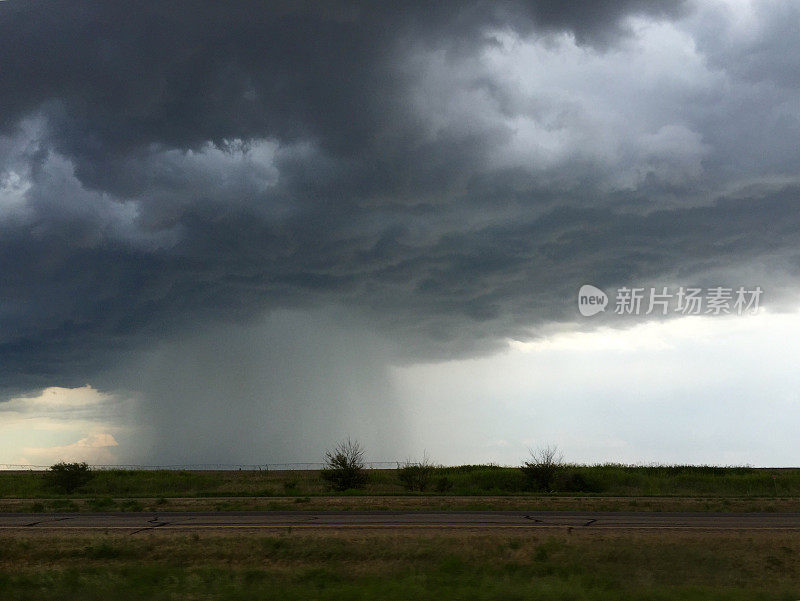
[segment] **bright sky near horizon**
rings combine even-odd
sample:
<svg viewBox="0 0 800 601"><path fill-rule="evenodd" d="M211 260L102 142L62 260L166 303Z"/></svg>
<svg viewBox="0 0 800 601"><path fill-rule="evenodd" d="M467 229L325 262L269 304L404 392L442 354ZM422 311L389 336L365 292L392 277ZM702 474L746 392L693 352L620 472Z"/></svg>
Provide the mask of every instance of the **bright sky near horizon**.
<svg viewBox="0 0 800 601"><path fill-rule="evenodd" d="M507 350L486 357L394 367L391 374L393 393L408 413L409 442L394 455L370 456L372 460L401 460L426 454L435 461L448 464L492 462L513 465L525 459L529 448L557 444L569 461L585 463L601 462L781 466L795 465L800 452L795 426L800 418L800 392L794 372L795 359L800 353L800 313L771 314L763 312L755 316L689 317L663 322L645 322L623 330L606 328L587 332L560 333L530 343L511 342ZM74 389L49 388L36 397L0 404L0 463L46 465L64 459L103 464L128 463L131 450L119 447L115 436L129 438L138 428L119 407L136 403L135 399L120 400L88 386ZM318 462L319 456L293 457L296 462Z"/></svg>

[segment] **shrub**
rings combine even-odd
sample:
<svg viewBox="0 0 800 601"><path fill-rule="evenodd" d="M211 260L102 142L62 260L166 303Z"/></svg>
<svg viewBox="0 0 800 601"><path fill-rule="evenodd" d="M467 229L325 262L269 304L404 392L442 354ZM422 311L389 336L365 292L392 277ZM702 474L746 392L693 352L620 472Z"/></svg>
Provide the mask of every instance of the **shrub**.
<svg viewBox="0 0 800 601"><path fill-rule="evenodd" d="M348 437L347 441L338 443L334 449L325 452L325 466L320 475L334 490L340 491L364 488L367 482L368 478L364 462L364 451L361 445L356 441L351 441Z"/></svg>
<svg viewBox="0 0 800 601"><path fill-rule="evenodd" d="M47 472L46 477L51 486L65 493L69 494L88 483L95 476L89 467L86 462L81 462L67 463L62 461L51 466Z"/></svg>
<svg viewBox="0 0 800 601"><path fill-rule="evenodd" d="M527 478L532 487L536 490L545 492L552 491L558 475L562 469L563 465L563 456L556 446L549 446L530 451L531 459L520 468Z"/></svg>
<svg viewBox="0 0 800 601"><path fill-rule="evenodd" d="M582 473L574 471L571 471L560 474L556 479L556 489L565 492L593 492L591 493L601 492L601 487L595 479L586 477Z"/></svg>
<svg viewBox="0 0 800 601"><path fill-rule="evenodd" d="M451 479L446 476L442 476L437 479L435 484L435 488L437 492L442 493L446 493L452 490L454 483Z"/></svg>
<svg viewBox="0 0 800 601"><path fill-rule="evenodd" d="M434 474L435 468L426 455L423 455L423 459L417 463L413 463L409 461L402 467L398 465L398 476L402 485L406 490L424 492L429 485Z"/></svg>

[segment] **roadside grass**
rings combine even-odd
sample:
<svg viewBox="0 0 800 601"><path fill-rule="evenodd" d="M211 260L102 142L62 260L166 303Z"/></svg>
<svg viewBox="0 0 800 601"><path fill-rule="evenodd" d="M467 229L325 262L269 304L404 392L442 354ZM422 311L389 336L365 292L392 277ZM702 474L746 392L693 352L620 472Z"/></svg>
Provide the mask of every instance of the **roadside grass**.
<svg viewBox="0 0 800 601"><path fill-rule="evenodd" d="M40 532L10 535L0 533L0 586L4 600L135 599L239 599L262 598L335 600L339 599L582 600L794 600L800 597L800 540L791 532L701 533L565 532L524 534L504 532L410 533L324 533L298 532L269 536L258 533L234 535L223 533L182 534L151 531L134 537L117 534L69 535Z"/></svg>

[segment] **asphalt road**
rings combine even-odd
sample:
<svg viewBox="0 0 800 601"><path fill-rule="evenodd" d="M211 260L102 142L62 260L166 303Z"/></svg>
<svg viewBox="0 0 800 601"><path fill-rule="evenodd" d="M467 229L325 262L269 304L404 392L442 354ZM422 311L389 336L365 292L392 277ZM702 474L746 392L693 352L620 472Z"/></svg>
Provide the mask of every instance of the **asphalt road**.
<svg viewBox="0 0 800 601"><path fill-rule="evenodd" d="M41 530L116 530L134 533L157 529L174 530L223 530L340 529L592 529L656 530L661 529L684 530L800 530L800 513L702 513L634 512L540 512L484 511L402 512L392 511L300 512L130 512L42 514L0 513L0 531Z"/></svg>

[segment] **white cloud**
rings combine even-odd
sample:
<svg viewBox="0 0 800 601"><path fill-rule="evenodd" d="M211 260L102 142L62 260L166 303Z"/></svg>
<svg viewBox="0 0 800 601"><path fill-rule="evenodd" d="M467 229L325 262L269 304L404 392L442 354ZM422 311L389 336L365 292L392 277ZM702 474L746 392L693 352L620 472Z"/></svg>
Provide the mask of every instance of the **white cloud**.
<svg viewBox="0 0 800 601"><path fill-rule="evenodd" d="M8 464L48 465L60 460L85 461L95 463L113 463L118 459L112 449L118 445L115 435L126 431L125 421L129 400L100 391L88 385L77 388L48 387L35 396L15 398L0 404L0 462Z"/></svg>
<svg viewBox="0 0 800 601"><path fill-rule="evenodd" d="M712 149L692 122L696 116L686 105L716 93L725 80L725 75L708 68L690 33L681 29L680 23L632 20L633 37L613 49L602 52L579 44L571 34L521 36L506 30L493 32L494 43L487 45L478 57L455 58L440 50L424 53L415 63L421 74L411 97L419 115L427 119L432 137L447 132L466 138L476 135L491 136L497 141L484 163L486 169L518 168L556 182L580 181L586 169L603 172L603 187L610 190L635 187L652 178L669 185L684 184L703 175L703 160Z"/></svg>
<svg viewBox="0 0 800 601"><path fill-rule="evenodd" d="M48 411L59 411L100 405L113 399L113 395L99 392L88 384L83 387L76 388L50 387L44 389L38 396L22 397L14 398L5 403L0 403L0 411L9 411L26 413Z"/></svg>
<svg viewBox="0 0 800 601"><path fill-rule="evenodd" d="M97 432L70 444L58 446L44 447L28 447L21 449L26 461L40 465L49 465L61 461L73 462L78 461L85 461L94 464L110 464L117 461L117 456L113 449L119 446L113 435L102 432Z"/></svg>
<svg viewBox="0 0 800 601"><path fill-rule="evenodd" d="M111 394L101 392L88 385L77 388L48 387L35 396L14 398L6 402L0 402L0 429L22 422L26 423L39 429L62 429L66 427L74 427L76 423L90 423L105 420L116 414L119 407L125 400Z"/></svg>

